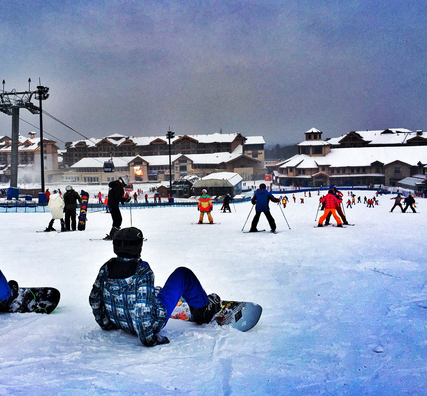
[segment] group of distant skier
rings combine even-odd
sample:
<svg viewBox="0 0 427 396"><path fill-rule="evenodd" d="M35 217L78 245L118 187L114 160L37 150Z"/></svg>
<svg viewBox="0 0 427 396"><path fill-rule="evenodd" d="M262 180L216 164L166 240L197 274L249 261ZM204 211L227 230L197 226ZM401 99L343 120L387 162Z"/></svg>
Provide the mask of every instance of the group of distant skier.
<svg viewBox="0 0 427 396"><path fill-rule="evenodd" d="M138 336L143 345L152 346L170 343L168 338L159 334L167 323L178 301L183 297L189 305L193 319L196 323L209 323L221 308L221 300L217 294L207 295L196 276L191 270L185 267L179 267L168 278L163 288L155 288L154 283L154 275L148 263L141 259L143 240L142 230L134 227L121 228L122 219L119 208L120 203L125 204L124 181L121 179L110 182L108 198L110 211L113 223L112 228L106 239L111 239L116 256L105 263L100 269L89 296L89 302L96 321L103 330L119 329ZM75 229L75 224L72 220L77 203L82 198L68 185L63 199L55 190L49 200L52 218L48 228L52 229L54 219L59 219L66 230L71 225L71 229ZM251 200L255 213L251 225L250 232L258 232L257 226L262 212L267 219L272 232L276 232L276 223L270 212L269 203L282 203L267 189L265 184L261 183ZM322 205L324 212L318 222L318 228L328 224L332 215L339 227L348 222L341 208L343 194L331 185L327 195L319 199L319 210ZM11 301L17 296L18 286L14 280L8 282L0 270L0 312L10 312ZM203 223L204 214L207 214L209 224L213 223L211 212L213 208L212 201L205 188L198 200L199 223ZM409 206L415 213L413 196L406 198L406 208L401 207L401 194L397 194L391 213L397 205L404 213ZM230 210L229 199L223 201L222 211ZM62 211L65 206L66 220L62 220ZM61 210L61 216L56 212Z"/></svg>
<svg viewBox="0 0 427 396"><path fill-rule="evenodd" d="M52 217L45 232L56 231L53 227L55 220L59 220L60 222L61 231L75 231L77 227L76 216L77 202L81 203L82 201L81 196L75 191L71 185L67 185L65 193L63 197L59 189L53 191L53 193L46 194L50 211ZM65 222L64 219L64 213L65 215Z"/></svg>

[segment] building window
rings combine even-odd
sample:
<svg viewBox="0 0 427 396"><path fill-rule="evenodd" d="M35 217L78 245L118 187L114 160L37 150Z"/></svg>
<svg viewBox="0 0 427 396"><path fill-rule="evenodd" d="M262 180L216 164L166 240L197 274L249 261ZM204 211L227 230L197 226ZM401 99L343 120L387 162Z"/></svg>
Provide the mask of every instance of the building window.
<svg viewBox="0 0 427 396"><path fill-rule="evenodd" d="M395 175L396 174L400 174L401 172L401 168L399 167L395 167L394 170Z"/></svg>
<svg viewBox="0 0 427 396"><path fill-rule="evenodd" d="M322 152L322 146L316 146L314 147L313 148L313 154L322 154L323 150Z"/></svg>

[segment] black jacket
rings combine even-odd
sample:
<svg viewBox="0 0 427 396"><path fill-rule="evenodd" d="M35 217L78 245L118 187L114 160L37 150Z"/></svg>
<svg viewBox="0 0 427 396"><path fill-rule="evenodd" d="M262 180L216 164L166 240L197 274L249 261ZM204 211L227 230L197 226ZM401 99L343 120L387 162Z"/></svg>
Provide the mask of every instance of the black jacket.
<svg viewBox="0 0 427 396"><path fill-rule="evenodd" d="M80 195L74 190L70 190L65 193L63 197L65 205L65 210L72 210L77 208L77 202L81 202L82 201Z"/></svg>
<svg viewBox="0 0 427 396"><path fill-rule="evenodd" d="M114 206L118 207L120 203L124 204L125 203L124 192L123 184L118 180L116 180L109 183L108 204L109 207L114 207Z"/></svg>

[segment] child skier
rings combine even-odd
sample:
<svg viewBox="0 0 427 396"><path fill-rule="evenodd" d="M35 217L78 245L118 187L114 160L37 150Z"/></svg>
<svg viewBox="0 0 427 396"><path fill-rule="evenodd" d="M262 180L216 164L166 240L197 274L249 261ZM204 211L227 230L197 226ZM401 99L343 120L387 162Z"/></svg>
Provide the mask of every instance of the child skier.
<svg viewBox="0 0 427 396"><path fill-rule="evenodd" d="M343 224L347 225L349 223L348 222L340 204L336 204L335 208L338 215L341 217ZM340 191L333 185L331 185L330 188L337 199L341 199L342 201L344 194ZM330 222L330 218L332 214L333 213L329 212L326 218L325 225L329 225ZM348 192L348 195L350 195L350 192ZM350 199L347 202L348 205L348 202Z"/></svg>
<svg viewBox="0 0 427 396"><path fill-rule="evenodd" d="M319 220L318 225L318 227L323 227L323 222L327 217L329 213L332 213L332 215L336 221L338 227L342 227L342 222L340 218L336 213L336 206L341 204L342 200L337 198L334 194L334 193L333 189L330 189L325 197L320 198L320 202L325 204L325 209L324 213Z"/></svg>
<svg viewBox="0 0 427 396"><path fill-rule="evenodd" d="M203 223L204 214L206 213L210 224L213 224L213 219L211 213L213 207L211 199L209 195L207 195L207 190L203 188L202 193L202 194L199 198L198 205L198 209L200 213L199 220L199 224Z"/></svg>
<svg viewBox="0 0 427 396"><path fill-rule="evenodd" d="M122 222L122 218L119 206L120 202L123 206L126 201L124 188L126 184L120 176L118 180L111 181L109 184L108 201L108 209L111 215L112 221L112 227L109 233L104 239L108 240L112 240L114 236L119 230L121 226Z"/></svg>
<svg viewBox="0 0 427 396"><path fill-rule="evenodd" d="M97 323L105 330L121 329L127 332L138 336L143 345L152 346L169 343L168 337L159 335L160 330L165 326L181 296L189 303L193 321L200 323L209 323L221 307L221 299L215 294L207 295L197 278L191 270L185 267L179 267L168 278L164 286L157 295L154 283L154 275L148 263L140 258L143 241L142 231L134 227L119 230L113 238L113 249L117 257L111 259L101 267L89 297L89 302L91 306Z"/></svg>
<svg viewBox="0 0 427 396"><path fill-rule="evenodd" d="M402 199L402 198L399 192L396 197L390 199L396 200L393 206L390 211L390 212L394 212L393 211L397 206L400 207L402 213L404 210L401 203Z"/></svg>

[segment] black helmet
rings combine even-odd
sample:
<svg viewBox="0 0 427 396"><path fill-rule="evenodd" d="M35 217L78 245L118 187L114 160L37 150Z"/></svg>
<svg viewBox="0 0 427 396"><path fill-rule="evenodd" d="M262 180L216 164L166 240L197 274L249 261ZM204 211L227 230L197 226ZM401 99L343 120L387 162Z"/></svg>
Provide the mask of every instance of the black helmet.
<svg viewBox="0 0 427 396"><path fill-rule="evenodd" d="M118 231L113 238L113 244L114 252L117 256L127 258L139 258L142 250L143 239L143 235L142 231L137 228L133 227L128 227L130 228L125 228Z"/></svg>

